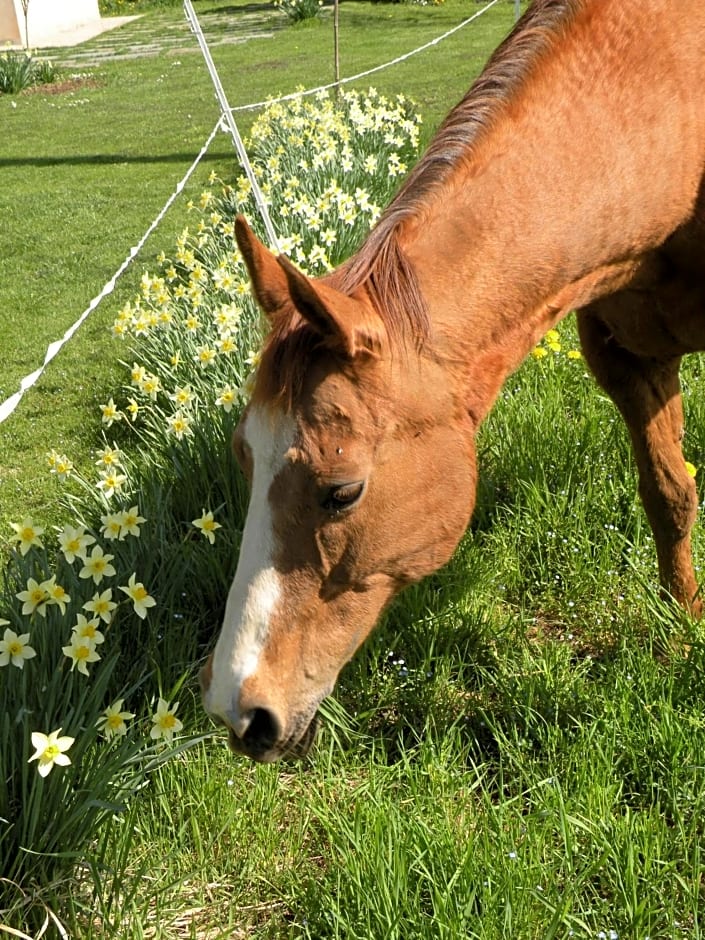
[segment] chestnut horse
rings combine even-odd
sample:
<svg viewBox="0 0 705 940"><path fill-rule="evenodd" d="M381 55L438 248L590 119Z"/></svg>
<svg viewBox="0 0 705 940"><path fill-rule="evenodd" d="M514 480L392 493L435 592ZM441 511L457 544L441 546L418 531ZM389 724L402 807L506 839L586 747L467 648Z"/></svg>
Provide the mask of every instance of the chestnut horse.
<svg viewBox="0 0 705 940"><path fill-rule="evenodd" d="M474 437L502 384L550 327L575 308L585 360L628 424L638 465L640 493L655 536L662 587L683 605L700 612L689 546L698 499L681 452L683 421L678 374L682 355L705 347L705 0L537 0L447 119L359 252L330 276L312 280L259 243L241 217L235 227L256 298L271 322L252 398L235 433L235 453L251 485L251 495L237 571L227 601L222 632L202 675L205 708L229 728L231 748L263 762L306 751L315 732L317 708L395 593L446 563L463 534L473 509L476 486Z"/></svg>

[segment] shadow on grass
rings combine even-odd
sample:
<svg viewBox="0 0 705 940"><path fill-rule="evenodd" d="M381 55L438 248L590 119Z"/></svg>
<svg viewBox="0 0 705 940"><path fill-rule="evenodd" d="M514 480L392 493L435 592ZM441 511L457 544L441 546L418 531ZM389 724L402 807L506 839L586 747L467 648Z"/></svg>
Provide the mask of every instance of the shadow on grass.
<svg viewBox="0 0 705 940"><path fill-rule="evenodd" d="M40 167L50 167L66 165L110 165L156 163L182 163L186 165L190 164L196 155L193 151L186 153L160 154L103 154L71 155L58 157L44 156L31 156L16 158L0 158L0 168L25 166ZM201 158L202 162L210 162L222 160L224 154L208 153Z"/></svg>

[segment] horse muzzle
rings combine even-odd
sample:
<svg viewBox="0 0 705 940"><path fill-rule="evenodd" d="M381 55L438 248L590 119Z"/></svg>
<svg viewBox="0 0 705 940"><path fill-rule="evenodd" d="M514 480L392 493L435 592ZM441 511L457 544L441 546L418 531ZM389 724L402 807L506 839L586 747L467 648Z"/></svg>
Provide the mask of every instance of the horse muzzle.
<svg viewBox="0 0 705 940"><path fill-rule="evenodd" d="M199 676L204 707L216 723L228 728L228 741L231 751L262 763L271 763L281 759L297 760L307 754L314 739L320 722L316 714L317 702L307 709L285 719L279 712L262 701L250 702L250 708L239 707L234 703L226 709L215 707L209 694L212 675L212 659L210 657Z"/></svg>
<svg viewBox="0 0 705 940"><path fill-rule="evenodd" d="M316 713L309 722L296 723L293 730L285 735L279 733L279 726L275 719L263 709L256 709L246 729L240 734L231 726L224 722L228 728L228 743L232 753L241 754L259 763L272 763L282 759L291 761L304 758L308 753L316 735L320 722Z"/></svg>

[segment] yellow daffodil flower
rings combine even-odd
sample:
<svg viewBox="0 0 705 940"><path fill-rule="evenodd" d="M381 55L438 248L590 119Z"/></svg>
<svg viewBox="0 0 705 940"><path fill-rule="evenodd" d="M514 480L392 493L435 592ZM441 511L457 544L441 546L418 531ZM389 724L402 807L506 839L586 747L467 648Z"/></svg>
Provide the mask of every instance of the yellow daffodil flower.
<svg viewBox="0 0 705 940"><path fill-rule="evenodd" d="M73 632L71 638L70 644L61 648L66 657L72 660L71 672L77 667L78 671L84 675L89 676L87 665L100 660L101 658L95 649L95 644L89 639Z"/></svg>
<svg viewBox="0 0 705 940"><path fill-rule="evenodd" d="M95 542L95 538L86 532L84 527L74 527L66 525L59 534L59 541L61 550L67 562L72 565L76 558L84 559L88 547Z"/></svg>
<svg viewBox="0 0 705 940"><path fill-rule="evenodd" d="M174 716L179 704L177 702L172 706L160 697L155 714L152 717L153 726L150 732L150 737L155 740L164 739L168 745L171 743L174 734L182 730L183 726L182 722Z"/></svg>
<svg viewBox="0 0 705 940"><path fill-rule="evenodd" d="M35 612L44 617L46 613L46 605L49 599L47 592L35 579L30 577L27 581L26 590L20 592L16 594L17 599L23 602L22 615L31 615Z"/></svg>
<svg viewBox="0 0 705 940"><path fill-rule="evenodd" d="M119 699L112 705L107 707L104 711L102 716L97 720L96 725L103 733L108 741L114 737L126 735L127 729L126 722L136 716L133 713L123 710L124 699Z"/></svg>
<svg viewBox="0 0 705 940"><path fill-rule="evenodd" d="M129 597L132 602L135 613L142 619L146 618L147 614L147 609L156 605L155 599L149 595L147 590L141 582L136 582L136 575L133 573L129 578L127 586L120 586L119 590L123 592Z"/></svg>
<svg viewBox="0 0 705 940"><path fill-rule="evenodd" d="M83 609L95 614L108 625L112 619L112 612L116 609L117 605L112 599L112 592L110 588L100 593L96 592L92 599L83 604Z"/></svg>
<svg viewBox="0 0 705 940"><path fill-rule="evenodd" d="M116 575L116 570L110 563L114 557L113 555L104 553L103 548L97 545L92 550L91 555L84 558L84 566L79 573L79 577L86 579L92 578L96 585L100 584L104 577L110 577Z"/></svg>
<svg viewBox="0 0 705 940"><path fill-rule="evenodd" d="M19 543L19 549L22 556L26 555L32 546L43 548L43 544L40 537L44 532L43 528L35 525L30 517L26 517L21 523L10 523L11 528L16 532L14 540Z"/></svg>
<svg viewBox="0 0 705 940"><path fill-rule="evenodd" d="M61 727L47 735L35 731L31 735L31 741L35 751L28 761L38 760L38 773L45 778L55 765L62 766L70 765L71 761L65 752L71 747L75 739L68 736L61 736Z"/></svg>
<svg viewBox="0 0 705 940"><path fill-rule="evenodd" d="M215 531L223 526L214 519L212 511L206 512L204 508L201 517L192 521L193 526L198 528L212 545L215 541Z"/></svg>
<svg viewBox="0 0 705 940"><path fill-rule="evenodd" d="M36 652L32 647L28 645L30 637L29 633L18 635L13 630L8 627L4 632L3 638L0 642L0 667L10 664L22 670L25 661L36 656ZM0 625L6 625L8 621L0 620Z"/></svg>

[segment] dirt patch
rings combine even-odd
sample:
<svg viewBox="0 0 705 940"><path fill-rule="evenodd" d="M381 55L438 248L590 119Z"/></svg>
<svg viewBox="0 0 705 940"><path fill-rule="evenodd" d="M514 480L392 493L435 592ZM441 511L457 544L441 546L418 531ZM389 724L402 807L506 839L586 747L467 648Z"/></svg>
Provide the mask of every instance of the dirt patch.
<svg viewBox="0 0 705 940"><path fill-rule="evenodd" d="M24 90L24 94L60 95L82 90L98 88L102 85L97 79L89 77L63 79L45 84L40 84Z"/></svg>

